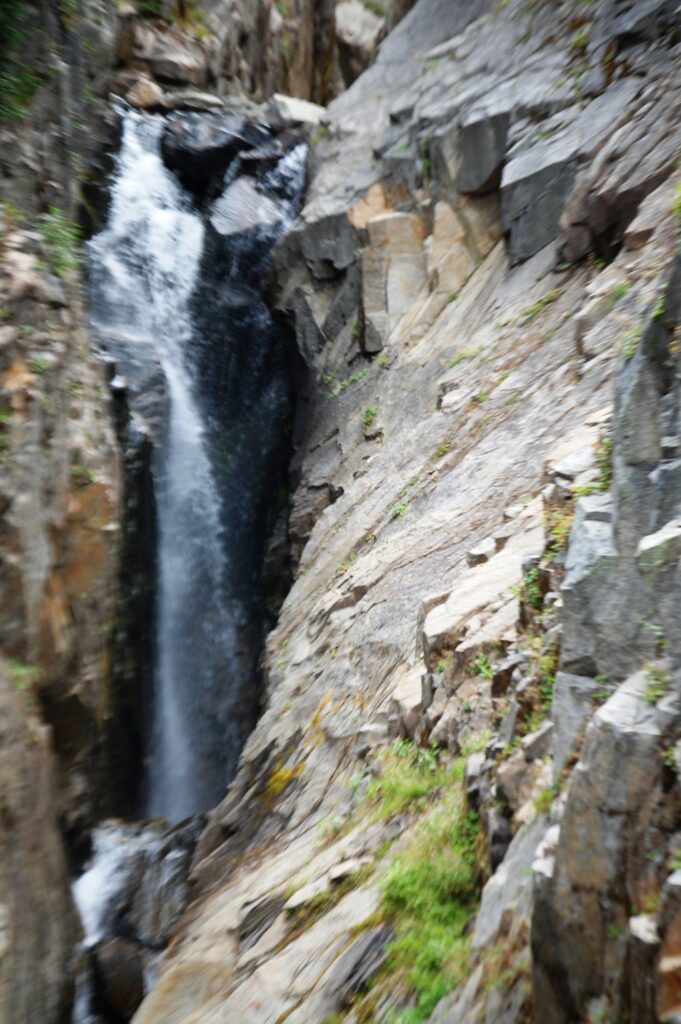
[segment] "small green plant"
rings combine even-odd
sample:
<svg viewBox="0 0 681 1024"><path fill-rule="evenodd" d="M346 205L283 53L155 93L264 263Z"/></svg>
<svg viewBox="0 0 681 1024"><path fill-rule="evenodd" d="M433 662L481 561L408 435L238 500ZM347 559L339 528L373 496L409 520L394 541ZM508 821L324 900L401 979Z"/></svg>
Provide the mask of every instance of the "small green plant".
<svg viewBox="0 0 681 1024"><path fill-rule="evenodd" d="M647 622L643 624L653 633L656 642L657 654L660 655L666 651L667 647L667 643L663 626L651 622Z"/></svg>
<svg viewBox="0 0 681 1024"><path fill-rule="evenodd" d="M489 661L488 655L484 652L480 651L476 656L470 667L470 673L475 676L479 676L490 681L493 675L493 669Z"/></svg>
<svg viewBox="0 0 681 1024"><path fill-rule="evenodd" d="M447 364L449 368L454 368L464 361L472 359L479 355L480 350L473 348L464 348L449 360Z"/></svg>
<svg viewBox="0 0 681 1024"><path fill-rule="evenodd" d="M350 386L364 379L370 370L366 367L355 372L348 377L337 382L329 392L329 397L336 398ZM324 383L330 383L335 379L330 375L324 378Z"/></svg>
<svg viewBox="0 0 681 1024"><path fill-rule="evenodd" d="M50 207L49 212L43 216L41 224L42 233L50 264L55 273L61 277L66 276L69 271L76 268L79 263L77 248L80 235L78 227L67 219L63 212L56 207Z"/></svg>
<svg viewBox="0 0 681 1024"><path fill-rule="evenodd" d="M453 291L448 294L447 300L450 305L452 303L457 300L458 294L456 291Z"/></svg>
<svg viewBox="0 0 681 1024"><path fill-rule="evenodd" d="M618 283L610 290L609 297L613 304L619 301L628 294L631 289L631 282L623 281Z"/></svg>
<svg viewBox="0 0 681 1024"><path fill-rule="evenodd" d="M669 868L670 872L673 872L681 870L681 850L674 852L669 862Z"/></svg>
<svg viewBox="0 0 681 1024"><path fill-rule="evenodd" d="M543 604L543 598L539 581L540 570L538 566L533 566L524 576L522 584L522 596L525 603L534 611L540 611Z"/></svg>
<svg viewBox="0 0 681 1024"><path fill-rule="evenodd" d="M652 316L653 319L659 319L664 315L666 300L666 285L662 287L662 288L653 311Z"/></svg>
<svg viewBox="0 0 681 1024"><path fill-rule="evenodd" d="M35 681L39 671L33 666L25 664L17 660L10 660L7 665L11 685L14 690L21 691L29 690Z"/></svg>
<svg viewBox="0 0 681 1024"><path fill-rule="evenodd" d="M351 337L354 342L360 337L361 327L359 318L356 318L352 326L351 333Z"/></svg>
<svg viewBox="0 0 681 1024"><path fill-rule="evenodd" d="M491 392L489 390L485 390L480 392L473 396L472 401L476 404L480 405L486 402L490 396Z"/></svg>
<svg viewBox="0 0 681 1024"><path fill-rule="evenodd" d="M372 810L370 816L378 820L384 820L407 811L419 811L426 808L430 795L437 793L442 786L453 781L454 777L452 764L440 759L437 750L420 748L407 739L401 738L394 741L392 745L381 750L376 758L376 773L367 787L366 802Z"/></svg>
<svg viewBox="0 0 681 1024"><path fill-rule="evenodd" d="M550 561L558 554L566 549L568 543L574 515L572 511L563 511L557 508L548 510L545 516L546 527L549 539L548 548L548 554L545 558L545 562Z"/></svg>
<svg viewBox="0 0 681 1024"><path fill-rule="evenodd" d="M74 481L80 486L85 486L94 483L96 480L96 476L92 470L80 464L71 464L71 475Z"/></svg>
<svg viewBox="0 0 681 1024"><path fill-rule="evenodd" d="M438 1001L466 975L468 960L467 924L475 911L479 890L476 856L479 822L475 815L466 813L461 785L450 785L450 791L423 823L387 872L382 884L382 901L384 913L394 922L396 936L389 948L389 968L402 975L414 993L415 1005L400 1016L405 1024L418 1024L428 1018Z"/></svg>
<svg viewBox="0 0 681 1024"><path fill-rule="evenodd" d="M380 355L377 360L377 364L380 368L384 369L388 369L390 365L390 360L388 355L384 353L384 354Z"/></svg>
<svg viewBox="0 0 681 1024"><path fill-rule="evenodd" d="M547 307L558 299L562 293L562 288L556 287L547 292L524 310L522 323L527 326L534 321Z"/></svg>
<svg viewBox="0 0 681 1024"><path fill-rule="evenodd" d="M403 502L395 506L391 511L391 519L402 518L406 514L407 508L407 504Z"/></svg>
<svg viewBox="0 0 681 1024"><path fill-rule="evenodd" d="M636 352L643 332L643 325L637 325L626 332L622 339L621 346L623 355L626 361L631 360Z"/></svg>
<svg viewBox="0 0 681 1024"><path fill-rule="evenodd" d="M560 784L557 783L545 789L534 799L534 806L539 814L546 814L550 809L553 802L560 793Z"/></svg>
<svg viewBox="0 0 681 1024"><path fill-rule="evenodd" d="M595 451L595 458L599 473L599 490L604 491L608 491L612 483L612 477L613 469L612 465L613 443L611 437L603 437L598 444Z"/></svg>
<svg viewBox="0 0 681 1024"><path fill-rule="evenodd" d="M648 703L656 704L665 696L669 689L670 683L670 679L667 673L658 666L650 663L646 667L646 671L647 681L645 693L645 698Z"/></svg>
<svg viewBox="0 0 681 1024"><path fill-rule="evenodd" d="M48 367L48 362L41 358L39 358L32 361L30 365L32 372L38 375L42 375L47 371Z"/></svg>
<svg viewBox="0 0 681 1024"><path fill-rule="evenodd" d="M588 496L598 492L600 489L599 485L595 483L586 483L588 484L576 485L571 488L574 495L577 496Z"/></svg>
<svg viewBox="0 0 681 1024"><path fill-rule="evenodd" d="M581 55L586 51L589 39L589 31L585 28L573 34L570 44L570 47L573 52Z"/></svg>
<svg viewBox="0 0 681 1024"><path fill-rule="evenodd" d="M484 751L492 737L492 733L488 730L483 730L469 734L461 745L461 754L465 759L471 754Z"/></svg>
<svg viewBox="0 0 681 1024"><path fill-rule="evenodd" d="M372 406L367 406L364 411L363 416L362 422L364 427L368 429L372 426L377 416L377 411L376 407Z"/></svg>
<svg viewBox="0 0 681 1024"><path fill-rule="evenodd" d="M444 442L436 445L436 454L438 458L444 457L450 450L450 442Z"/></svg>
<svg viewBox="0 0 681 1024"><path fill-rule="evenodd" d="M676 774L677 770L676 757L676 752L674 747L669 747L662 752L662 759L664 764L668 769Z"/></svg>

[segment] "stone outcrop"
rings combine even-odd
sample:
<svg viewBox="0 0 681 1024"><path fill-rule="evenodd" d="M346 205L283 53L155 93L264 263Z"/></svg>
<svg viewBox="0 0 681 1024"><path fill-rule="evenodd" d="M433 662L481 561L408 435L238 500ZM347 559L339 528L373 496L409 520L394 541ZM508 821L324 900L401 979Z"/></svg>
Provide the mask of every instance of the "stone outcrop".
<svg viewBox="0 0 681 1024"><path fill-rule="evenodd" d="M474 948L439 1005L428 1010L432 1022L618 1020L670 1020L678 1011L678 679L681 636L678 618L678 266L670 273L678 228L672 208L679 127L678 3L534 4L421 0L378 11L354 1L235 4L204 0L198 21L139 17L125 6L110 14L84 74L99 97L116 61L115 89L145 109L212 109L226 133L207 141L198 191L203 194L233 144L237 119L271 94L281 123L307 123L311 147L308 204L274 256L270 299L295 332L300 363L289 535L297 576L267 643L267 706L244 751L238 775L198 841L192 868L192 899L135 1020L141 1022L373 1020L383 1024L416 1001L406 969L395 967L390 944L400 922L383 898L385 877L429 823L422 803L378 820L371 801L385 756L419 749L439 765L457 759L467 808L479 823L480 910L465 923ZM88 673L106 633L100 587L115 561L117 482L110 431L86 411L66 423L64 389L53 395L47 336L66 345L54 379L70 376L71 341L20 306L3 341L3 383L12 413L0 427L13 456L29 427L45 423L84 454L62 460L57 537L40 527L39 568L28 573L36 630L12 613L21 654L40 670L34 681L71 769L62 805L71 811L86 748L72 734L91 736L106 666ZM73 158L38 140L47 115L36 109L21 128L9 128L1 160L9 197L37 211L55 202L74 212ZM101 987L116 1012L126 1017L139 1000L139 965L121 935L100 954ZM11 275L63 319L62 284L30 264L38 240L10 232ZM37 461L9 463L11 494L30 477L32 508L42 501ZM73 926L61 879L52 889L58 938ZM55 638L57 675L42 675L43 633ZM84 583L79 571L83 536L100 572ZM15 144L36 178L28 181L5 154ZM166 157L181 170L181 146L169 138ZM2 519L26 538L28 516ZM31 451L53 443L34 430ZM267 144L249 158L267 162Z"/></svg>
<svg viewBox="0 0 681 1024"><path fill-rule="evenodd" d="M225 800L212 814L194 856L194 907L137 1019L163 1021L174 997L186 1017L220 1021L229 1012L320 1021L326 1018L386 1020L411 1000L388 960L372 991L347 998L327 982L330 963L307 961L310 936L345 976L336 911L348 904L335 898L328 863L367 857L353 890L368 915L352 927L371 950L377 921L396 923L369 895L400 852L390 847L379 864L365 848L372 826L360 816L383 752L434 744L443 757L462 757L467 804L479 817L488 882L478 919L479 939L462 984L433 1012L432 1021L522 1021L531 1011L531 949L536 950L536 1019L552 1019L540 965L553 946L544 931L565 902L552 889L581 753L591 758L591 739L617 685L660 654L655 632L637 622L643 593L636 555L649 572L675 547L673 506L654 523L641 523L642 502L617 502L618 459L631 462L630 489L665 466L657 429L639 429L660 397L660 370L647 365L610 410L612 368L629 375L640 356L624 339L658 303L677 239L671 201L645 210L669 170L661 147L651 159L656 168L613 231L589 220L590 244L612 264L563 264L576 224L568 217L581 186L607 170L600 158L634 120L642 127L662 96L675 91L673 22L653 22L644 35L619 36L619 12L607 4L585 10L585 36L573 44L572 10L422 0L381 45L375 63L329 106L313 142L308 199L300 219L275 253L270 288L274 303L293 325L306 373L289 526L298 575L267 644L268 707L245 748L239 773ZM638 795L668 779L651 750L672 735L674 714L640 699L624 690L641 730L641 758L627 717L596 744L594 756L626 739L637 750L621 783L635 819ZM589 603L589 583L613 551L622 569L621 540L638 532L626 565L641 594L613 575ZM650 964L649 927L621 920L621 949L632 964ZM414 811L396 822L407 843L423 822ZM614 813L606 791L589 812L609 822ZM608 493L610 429L615 440L613 496ZM603 995L597 986L570 996L576 1004ZM599 73L610 43L615 53L609 75ZM673 429L665 424L665 453L671 458ZM295 997L283 973L297 970ZM308 909L298 932L290 916ZM565 924L566 951L574 935Z"/></svg>

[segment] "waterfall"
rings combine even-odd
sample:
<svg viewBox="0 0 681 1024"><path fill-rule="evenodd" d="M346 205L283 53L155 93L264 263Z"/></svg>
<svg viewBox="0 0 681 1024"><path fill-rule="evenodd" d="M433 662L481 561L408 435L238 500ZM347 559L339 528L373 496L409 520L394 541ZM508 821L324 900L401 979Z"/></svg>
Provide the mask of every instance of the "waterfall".
<svg viewBox="0 0 681 1024"><path fill-rule="evenodd" d="M140 365L152 366L164 392L162 426L155 441L153 472L158 524L155 645L152 709L148 739L146 815L174 822L214 806L224 794L257 708L257 669L262 621L259 581L267 520L272 504L272 465L281 454L288 399L281 340L257 288L263 261L296 212L303 186L305 146L296 146L257 179L228 173L224 191L206 212L198 210L160 155L164 118L126 111L113 181L108 224L87 246L93 326L115 357L123 377Z"/></svg>
<svg viewBox="0 0 681 1024"><path fill-rule="evenodd" d="M148 720L145 724L143 815L173 825L193 816L191 823L166 830L166 825L103 824L94 831L92 858L73 888L84 928L73 1018L74 1024L94 1024L109 1019L96 992L100 947L133 959L149 984L157 959L184 904L190 860L202 825L199 815L222 799L258 710L258 668L263 632L262 564L267 537L276 509L276 492L285 462L290 411L288 358L282 336L261 294L260 283L272 246L289 227L301 204L307 147L301 142L286 150L258 124L249 144L270 140L261 155L253 148L246 169L237 154L226 169L219 195L196 202L163 161L162 142L166 119L122 109L122 136L113 171L107 226L87 244L91 321L96 338L115 365L114 386L123 389L136 432L151 436L154 502L156 510L155 592L153 679L139 684L150 691Z"/></svg>

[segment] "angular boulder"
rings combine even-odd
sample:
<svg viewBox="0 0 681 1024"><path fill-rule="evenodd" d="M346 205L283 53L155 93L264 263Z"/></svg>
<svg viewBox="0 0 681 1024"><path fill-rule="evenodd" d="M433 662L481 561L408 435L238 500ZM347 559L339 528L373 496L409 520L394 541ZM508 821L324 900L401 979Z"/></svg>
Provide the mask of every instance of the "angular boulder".
<svg viewBox="0 0 681 1024"><path fill-rule="evenodd" d="M176 173L186 188L201 198L214 179L221 178L232 161L240 151L252 148L270 139L271 135L266 125L248 121L238 114L227 112L189 112L170 116L162 136L161 149L163 160L167 167Z"/></svg>

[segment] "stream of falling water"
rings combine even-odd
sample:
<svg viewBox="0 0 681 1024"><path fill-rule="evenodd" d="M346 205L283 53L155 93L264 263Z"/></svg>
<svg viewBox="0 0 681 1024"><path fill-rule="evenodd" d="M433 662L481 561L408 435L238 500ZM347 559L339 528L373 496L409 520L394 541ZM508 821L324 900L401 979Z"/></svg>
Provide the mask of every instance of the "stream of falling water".
<svg viewBox="0 0 681 1024"><path fill-rule="evenodd" d="M157 517L155 649L151 723L147 736L145 802L146 817L163 819L171 825L211 808L220 800L232 776L257 704L258 635L261 631L260 567L275 464L280 455L288 398L279 337L258 289L263 260L296 214L304 185L305 145L295 146L258 180L227 174L222 194L203 215L162 160L160 145L165 119L126 111L114 175L107 227L88 243L91 315L96 332L115 356L119 375L138 365L152 366L162 385L164 415L155 427L153 477ZM122 886L129 884L131 861L151 854L160 834L104 825L95 832L93 858L74 888L86 935L83 949L89 959L98 942L117 936L114 909ZM74 1024L104 1020L92 1012L91 986L84 971L77 992Z"/></svg>

